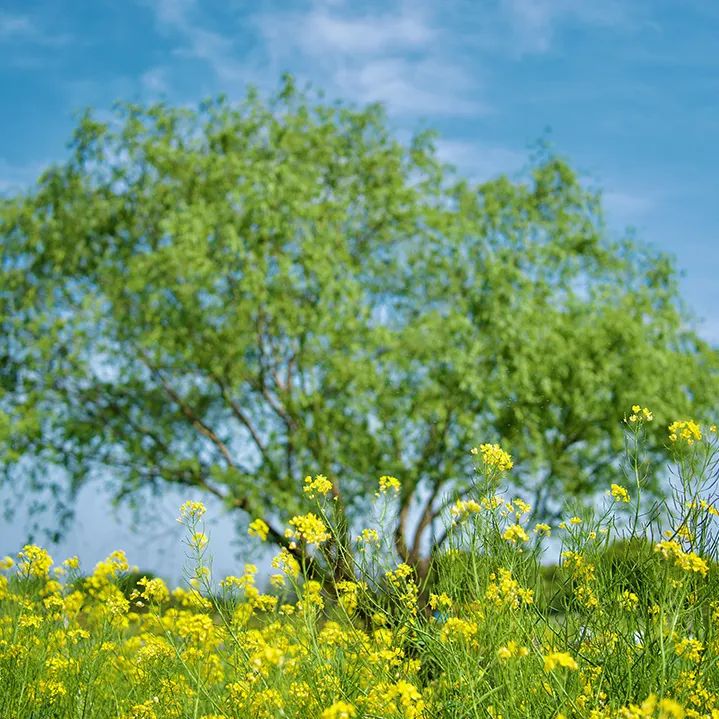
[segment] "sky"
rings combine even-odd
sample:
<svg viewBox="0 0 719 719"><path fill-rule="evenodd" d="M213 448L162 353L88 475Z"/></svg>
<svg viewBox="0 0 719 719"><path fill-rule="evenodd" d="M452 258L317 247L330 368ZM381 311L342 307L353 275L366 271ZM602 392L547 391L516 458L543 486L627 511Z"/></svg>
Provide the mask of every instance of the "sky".
<svg viewBox="0 0 719 719"><path fill-rule="evenodd" d="M546 140L577 169L588 184L602 189L609 226L617 233L631 227L639 239L673 255L682 274L681 289L705 339L719 343L719 158L719 4L711 0L492 0L304 0L127 0L3 1L0 7L0 194L9 195L30 185L46 165L63 160L78 113L88 106L103 116L116 100L162 101L192 105L219 92L240 100L250 84L267 93L277 88L283 71L325 92L328 97L360 104L380 100L385 106L394 132L403 140L424 127L437 129L439 155L471 179L484 180L503 172L518 177L537 141ZM87 565L122 545L135 563L176 578L183 560L177 549L179 526L173 522L179 497L169 496L158 502L157 522L128 531L132 523L128 512L112 513L105 490L89 487L80 494L78 520L55 553L78 553ZM214 521L219 569L234 564L233 523L226 517ZM23 509L0 531L0 553L16 551L28 532Z"/></svg>

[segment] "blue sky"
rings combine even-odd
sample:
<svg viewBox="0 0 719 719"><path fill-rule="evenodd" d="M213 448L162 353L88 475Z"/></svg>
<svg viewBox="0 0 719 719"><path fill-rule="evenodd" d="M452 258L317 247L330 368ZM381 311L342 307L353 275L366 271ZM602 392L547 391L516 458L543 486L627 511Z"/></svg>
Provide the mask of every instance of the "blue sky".
<svg viewBox="0 0 719 719"><path fill-rule="evenodd" d="M266 90L275 89L284 70L326 91L328 96L354 102L383 101L400 138L428 125L440 131L440 154L476 180L522 170L532 144L544 136L594 185L603 188L608 219L615 230L634 226L640 239L674 255L683 274L682 289L689 306L702 319L701 334L719 344L719 177L719 4L713 1L575 0L391 0L223 1L177 0L74 0L67 2L4 0L0 12L0 90L4 102L0 120L0 194L28 185L48 163L62 160L77 111L89 106L106 113L116 99L165 100L189 105L220 92L239 99L249 83ZM124 514L111 521L95 511L104 501L104 495L86 491L80 508L90 512L64 544L84 551L89 561L117 545L128 519ZM161 507L156 534L171 547L176 535L172 523L174 497ZM22 540L23 524L19 516L0 542L0 552L12 550ZM154 548L143 566L169 567ZM228 543L232 526L223 521L215 531ZM132 540L142 552L148 533Z"/></svg>

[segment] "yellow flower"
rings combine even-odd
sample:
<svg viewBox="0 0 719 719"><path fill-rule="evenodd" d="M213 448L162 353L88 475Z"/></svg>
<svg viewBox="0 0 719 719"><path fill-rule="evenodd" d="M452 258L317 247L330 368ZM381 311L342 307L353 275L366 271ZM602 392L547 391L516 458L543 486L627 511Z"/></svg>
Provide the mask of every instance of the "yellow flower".
<svg viewBox="0 0 719 719"><path fill-rule="evenodd" d="M304 493L313 498L318 495L324 495L328 493L332 490L332 483L324 475L318 474L313 480L311 476L305 477L304 482L305 485L303 489Z"/></svg>
<svg viewBox="0 0 719 719"><path fill-rule="evenodd" d="M529 537L523 527L518 524L511 524L504 532L502 536L505 540L512 543L525 542L529 540Z"/></svg>
<svg viewBox="0 0 719 719"><path fill-rule="evenodd" d="M379 533L374 529L370 529L368 528L363 530L357 538L357 542L364 544L375 544L379 543Z"/></svg>
<svg viewBox="0 0 719 719"><path fill-rule="evenodd" d="M478 633L478 626L476 622L462 619L455 617L450 617L443 625L440 635L443 642L455 640L470 640Z"/></svg>
<svg viewBox="0 0 719 719"><path fill-rule="evenodd" d="M533 532L540 535L549 536L551 535L551 528L549 524L543 523L537 523L534 528Z"/></svg>
<svg viewBox="0 0 719 719"><path fill-rule="evenodd" d="M339 701L323 711L320 719L353 719L356 715L356 710L354 706L343 701Z"/></svg>
<svg viewBox="0 0 719 719"><path fill-rule="evenodd" d="M50 569L53 563L53 560L46 550L36 545L25 545L23 549L18 555L18 570L24 575L40 578L47 578Z"/></svg>
<svg viewBox="0 0 719 719"><path fill-rule="evenodd" d="M526 657L529 653L528 648L520 645L512 639L506 645L499 648L497 654L499 659L505 661L514 658Z"/></svg>
<svg viewBox="0 0 719 719"><path fill-rule="evenodd" d="M609 493L617 502L630 503L630 496L627 490L623 486L616 484L612 484Z"/></svg>
<svg viewBox="0 0 719 719"><path fill-rule="evenodd" d="M272 560L271 566L275 569L280 570L283 574L292 578L297 578L300 571L300 567L299 563L289 550L283 547L277 555Z"/></svg>
<svg viewBox="0 0 719 719"><path fill-rule="evenodd" d="M320 544L328 540L331 536L323 521L313 513L295 516L289 522L290 527L285 532L285 537L302 541L308 544Z"/></svg>
<svg viewBox="0 0 719 719"><path fill-rule="evenodd" d="M674 443L680 442L684 442L689 446L693 445L695 441L700 441L702 438L701 430L698 424L692 420L675 420L668 428L670 441Z"/></svg>
<svg viewBox="0 0 719 719"><path fill-rule="evenodd" d="M653 420L653 413L646 407L642 408L640 405L634 404L631 409L632 413L625 421L631 424L634 424L644 422L649 422Z"/></svg>
<svg viewBox="0 0 719 719"><path fill-rule="evenodd" d="M666 560L673 559L676 566L680 567L683 571L699 573L703 576L708 575L709 567L705 560L692 552L684 552L678 542L674 541L663 541L655 544L655 552L659 553Z"/></svg>
<svg viewBox="0 0 719 719"><path fill-rule="evenodd" d="M262 541L266 541L269 531L269 526L262 518L256 518L248 525L248 536L257 537Z"/></svg>
<svg viewBox="0 0 719 719"><path fill-rule="evenodd" d="M74 570L78 569L80 565L80 559L76 556L72 556L63 561L63 566L70 570Z"/></svg>
<svg viewBox="0 0 719 719"><path fill-rule="evenodd" d="M695 639L684 638L675 645L675 651L678 656L683 656L688 660L695 663L700 661L704 648L702 643Z"/></svg>
<svg viewBox="0 0 719 719"><path fill-rule="evenodd" d="M396 493L399 493L401 486L399 481L396 477L388 475L384 475L379 478L379 490L378 494L384 494L391 490L392 490Z"/></svg>
<svg viewBox="0 0 719 719"><path fill-rule="evenodd" d="M445 593L438 595L431 592L429 600L430 607L434 610L441 609L450 609L452 606L452 599Z"/></svg>
<svg viewBox="0 0 719 719"><path fill-rule="evenodd" d="M481 511L482 507L479 503L474 500L460 500L458 499L450 509L450 513L455 521L463 521L473 514L477 514Z"/></svg>
<svg viewBox="0 0 719 719"><path fill-rule="evenodd" d="M635 609L638 605L639 599L637 595L629 590L623 591L619 601L621 606L624 610L631 611Z"/></svg>
<svg viewBox="0 0 719 719"><path fill-rule="evenodd" d="M208 538L204 533L200 532L194 532L190 539L190 545L199 550L204 549L208 542Z"/></svg>
<svg viewBox="0 0 719 719"><path fill-rule="evenodd" d="M556 668L565 668L573 671L578 669L578 664L571 655L565 652L552 652L544 657L544 668L545 672L552 671Z"/></svg>
<svg viewBox="0 0 719 719"><path fill-rule="evenodd" d="M481 455L482 461L486 467L496 469L500 471L509 471L513 466L512 457L497 444L490 444L486 443L480 445L479 448L472 448L470 451L471 454L476 456Z"/></svg>
<svg viewBox="0 0 719 719"><path fill-rule="evenodd" d="M188 500L180 506L180 513L177 521L181 523L185 521L195 521L200 519L206 512L206 508L202 502L190 501Z"/></svg>

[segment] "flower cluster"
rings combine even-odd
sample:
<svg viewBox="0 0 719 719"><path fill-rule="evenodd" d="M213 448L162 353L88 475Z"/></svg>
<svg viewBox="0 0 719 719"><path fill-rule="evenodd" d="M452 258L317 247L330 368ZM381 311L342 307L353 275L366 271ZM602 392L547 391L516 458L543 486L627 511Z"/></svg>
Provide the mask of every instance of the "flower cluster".
<svg viewBox="0 0 719 719"><path fill-rule="evenodd" d="M668 429L669 435L669 440L673 443L684 443L688 446L692 446L696 442L701 441L702 435L700 426L693 420L676 420L670 424Z"/></svg>
<svg viewBox="0 0 719 719"><path fill-rule="evenodd" d="M323 520L313 513L309 513L305 515L298 515L291 518L289 522L290 527L285 530L285 537L294 540L291 544L291 548L296 547L298 541L310 545L318 545L328 540L331 536Z"/></svg>
<svg viewBox="0 0 719 719"><path fill-rule="evenodd" d="M314 477L314 479L310 476L305 477L303 490L311 499L319 495L327 495L332 489L332 483L326 476L319 474Z"/></svg>
<svg viewBox="0 0 719 719"><path fill-rule="evenodd" d="M472 448L470 451L472 455L481 457L481 460L486 467L491 469L495 469L501 472L510 470L513 466L512 457L497 444L484 443L477 448Z"/></svg>

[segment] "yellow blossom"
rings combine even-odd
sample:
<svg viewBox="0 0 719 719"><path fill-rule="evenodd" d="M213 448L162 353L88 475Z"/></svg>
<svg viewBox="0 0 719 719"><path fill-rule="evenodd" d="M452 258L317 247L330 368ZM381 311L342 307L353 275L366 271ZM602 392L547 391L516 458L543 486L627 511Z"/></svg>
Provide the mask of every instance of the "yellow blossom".
<svg viewBox="0 0 719 719"><path fill-rule="evenodd" d="M320 719L353 719L356 715L356 710L354 706L343 701L338 701L323 711L321 715Z"/></svg>
<svg viewBox="0 0 719 719"><path fill-rule="evenodd" d="M501 472L510 470L513 466L512 457L497 444L492 444L486 443L480 445L479 448L474 447L469 451L473 456L481 456L483 464L488 468L497 470Z"/></svg>
<svg viewBox="0 0 719 719"><path fill-rule="evenodd" d="M668 427L669 435L669 440L674 443L683 442L690 446L702 439L702 434L699 425L693 420L676 420Z"/></svg>
<svg viewBox="0 0 719 719"><path fill-rule="evenodd" d="M578 665L574 658L569 654L565 652L552 652L544 657L544 669L546 672L555 670L557 668L565 668L571 670L578 670Z"/></svg>
<svg viewBox="0 0 719 719"><path fill-rule="evenodd" d="M609 492L616 502L630 503L630 497L628 491L622 486L618 484L612 484Z"/></svg>
<svg viewBox="0 0 719 719"><path fill-rule="evenodd" d="M529 537L523 527L518 524L511 524L504 532L502 536L505 540L512 543L523 542L528 542Z"/></svg>
<svg viewBox="0 0 719 719"><path fill-rule="evenodd" d="M318 495L324 495L328 493L332 490L332 483L328 480L326 476L319 474L314 479L310 476L305 477L303 490L311 499Z"/></svg>
<svg viewBox="0 0 719 719"><path fill-rule="evenodd" d="M248 525L248 536L257 537L262 541L266 541L269 531L269 526L262 518L256 518Z"/></svg>
<svg viewBox="0 0 719 719"><path fill-rule="evenodd" d="M388 475L384 475L379 477L379 489L378 494L385 494L391 490L395 492L395 493L399 493L401 486L399 481L396 477Z"/></svg>
<svg viewBox="0 0 719 719"><path fill-rule="evenodd" d="M505 661L514 658L526 657L529 653L528 648L520 645L512 639L506 645L499 648L497 654L498 658Z"/></svg>
<svg viewBox="0 0 719 719"><path fill-rule="evenodd" d="M206 512L206 508L202 502L192 501L188 500L180 506L180 513L177 521L181 523L188 521L198 521Z"/></svg>
<svg viewBox="0 0 719 719"><path fill-rule="evenodd" d="M309 545L314 544L320 544L328 540L331 536L324 523L320 518L313 513L295 516L289 520L290 527L285 532L285 537L296 540L302 541Z"/></svg>

